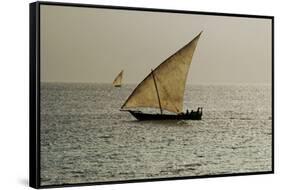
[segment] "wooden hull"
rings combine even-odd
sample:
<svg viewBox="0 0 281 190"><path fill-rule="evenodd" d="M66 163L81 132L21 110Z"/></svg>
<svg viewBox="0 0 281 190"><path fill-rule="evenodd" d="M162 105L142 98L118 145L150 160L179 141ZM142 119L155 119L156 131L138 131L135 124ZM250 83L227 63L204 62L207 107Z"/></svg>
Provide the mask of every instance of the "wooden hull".
<svg viewBox="0 0 281 190"><path fill-rule="evenodd" d="M114 85L114 87L121 87L121 85Z"/></svg>
<svg viewBox="0 0 281 190"><path fill-rule="evenodd" d="M138 111L130 111L132 110L128 111L137 119L141 121L148 120L201 120L202 116L202 112L198 112L188 113L190 114L184 113L175 115L169 114L153 114L145 113Z"/></svg>

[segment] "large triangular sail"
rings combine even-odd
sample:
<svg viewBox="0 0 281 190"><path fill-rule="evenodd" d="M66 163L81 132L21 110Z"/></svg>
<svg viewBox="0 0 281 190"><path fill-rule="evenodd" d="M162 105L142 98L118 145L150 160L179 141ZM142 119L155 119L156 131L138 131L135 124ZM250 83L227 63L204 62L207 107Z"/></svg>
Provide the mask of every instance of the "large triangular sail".
<svg viewBox="0 0 281 190"><path fill-rule="evenodd" d="M194 52L198 41L202 32L199 33L194 39L163 62L155 69L137 86L129 97L125 102L121 108L125 109L141 107L158 108L172 112L177 113L182 112L183 108L183 102L185 87L187 76Z"/></svg>
<svg viewBox="0 0 281 190"><path fill-rule="evenodd" d="M123 69L117 76L114 80L113 82L113 86L118 87L120 87L122 85L123 73Z"/></svg>

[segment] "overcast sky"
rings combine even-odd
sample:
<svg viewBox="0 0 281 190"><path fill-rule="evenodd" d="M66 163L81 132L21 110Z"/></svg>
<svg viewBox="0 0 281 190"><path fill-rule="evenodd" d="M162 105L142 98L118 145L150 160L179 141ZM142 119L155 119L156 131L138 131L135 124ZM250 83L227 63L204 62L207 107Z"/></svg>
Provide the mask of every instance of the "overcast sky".
<svg viewBox="0 0 281 190"><path fill-rule="evenodd" d="M190 41L203 29L203 32L197 46L189 72L188 83L198 84L237 83L271 83L271 19L246 18L166 13L86 8L41 5L41 81L56 82L78 82L111 83L119 72L124 69L124 83L138 83L158 65L172 54Z"/></svg>

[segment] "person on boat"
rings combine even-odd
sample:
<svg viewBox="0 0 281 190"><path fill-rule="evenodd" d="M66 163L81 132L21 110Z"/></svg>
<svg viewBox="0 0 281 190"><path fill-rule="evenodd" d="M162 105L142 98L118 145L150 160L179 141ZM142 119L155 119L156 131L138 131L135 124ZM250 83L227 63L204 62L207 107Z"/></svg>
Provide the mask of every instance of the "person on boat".
<svg viewBox="0 0 281 190"><path fill-rule="evenodd" d="M189 112L187 108L186 113L186 115L189 115Z"/></svg>

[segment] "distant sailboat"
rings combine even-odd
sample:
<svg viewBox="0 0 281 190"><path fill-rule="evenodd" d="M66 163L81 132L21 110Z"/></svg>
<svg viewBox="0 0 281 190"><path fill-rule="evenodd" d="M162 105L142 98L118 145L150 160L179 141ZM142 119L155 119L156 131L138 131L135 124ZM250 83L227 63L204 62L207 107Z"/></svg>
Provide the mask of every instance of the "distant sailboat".
<svg viewBox="0 0 281 190"><path fill-rule="evenodd" d="M113 82L113 86L116 87L121 87L122 85L123 73L123 69L117 76L114 80Z"/></svg>
<svg viewBox="0 0 281 190"><path fill-rule="evenodd" d="M121 111L126 111L130 112L133 116L139 120L185 120L189 119L196 120L200 120L202 116L202 112L203 108L199 107L197 111L193 111L184 113L183 110L184 93L186 84L187 76L194 52L196 48L199 39L202 32L200 32L194 39L163 62L146 77L133 91L121 108ZM135 111L130 108L141 108L160 108L160 114L154 113L155 114L148 113L144 113L140 111ZM169 111L175 114L164 114L163 110Z"/></svg>

